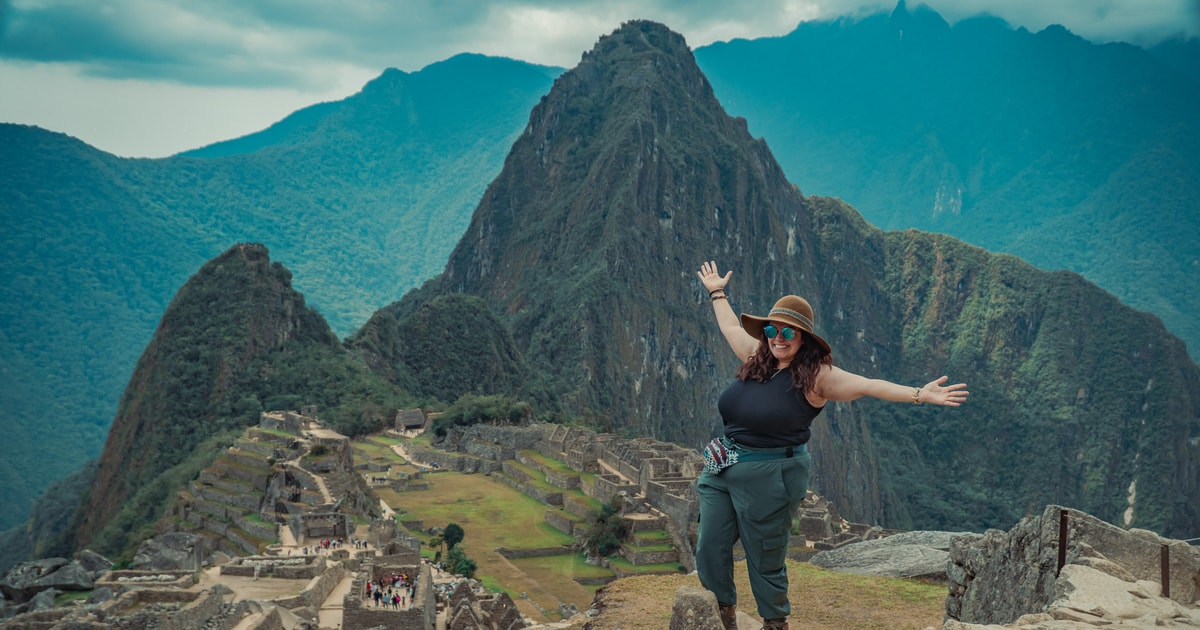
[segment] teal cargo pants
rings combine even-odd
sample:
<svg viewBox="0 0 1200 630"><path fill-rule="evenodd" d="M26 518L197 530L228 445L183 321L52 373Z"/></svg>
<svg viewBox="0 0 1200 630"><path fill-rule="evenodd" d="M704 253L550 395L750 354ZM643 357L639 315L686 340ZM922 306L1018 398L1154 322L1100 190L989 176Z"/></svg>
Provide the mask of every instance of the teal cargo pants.
<svg viewBox="0 0 1200 630"><path fill-rule="evenodd" d="M759 615L764 619L784 618L791 614L785 561L792 519L806 494L812 459L806 449L797 449L793 457L740 462L715 475L705 470L698 479L697 486L700 499L700 517L696 556L698 575L703 587L714 593L720 606L737 603L732 556L733 546L740 539L745 552L750 584ZM755 454L775 452L780 449L745 449Z"/></svg>

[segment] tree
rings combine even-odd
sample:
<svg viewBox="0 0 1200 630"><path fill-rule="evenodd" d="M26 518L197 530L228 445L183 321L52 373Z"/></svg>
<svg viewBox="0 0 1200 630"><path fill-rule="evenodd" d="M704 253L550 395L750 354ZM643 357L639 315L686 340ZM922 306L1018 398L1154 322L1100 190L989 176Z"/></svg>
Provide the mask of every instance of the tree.
<svg viewBox="0 0 1200 630"><path fill-rule="evenodd" d="M451 547L447 554L447 569L452 573L468 578L473 578L478 564L473 560L466 556L465 552L462 547Z"/></svg>
<svg viewBox="0 0 1200 630"><path fill-rule="evenodd" d="M453 550L456 545L464 539L465 533L462 527L455 523L449 523L446 527L442 535L444 541L448 549Z"/></svg>
<svg viewBox="0 0 1200 630"><path fill-rule="evenodd" d="M614 504L604 504L600 511L591 513L588 519L593 524L584 543L587 553L592 556L607 556L611 555L620 549L621 544L629 535L628 527L619 514L619 510Z"/></svg>
<svg viewBox="0 0 1200 630"><path fill-rule="evenodd" d="M442 546L444 542L444 538L442 535L438 535L431 538L429 542L430 547L436 549L435 555L433 560L436 564L440 559L442 554Z"/></svg>

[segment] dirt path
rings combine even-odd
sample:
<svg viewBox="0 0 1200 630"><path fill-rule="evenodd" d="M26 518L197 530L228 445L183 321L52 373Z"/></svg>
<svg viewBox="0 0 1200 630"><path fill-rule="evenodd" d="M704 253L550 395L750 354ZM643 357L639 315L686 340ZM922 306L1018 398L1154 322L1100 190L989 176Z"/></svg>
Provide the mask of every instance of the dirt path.
<svg viewBox="0 0 1200 630"><path fill-rule="evenodd" d="M333 503L333 498L326 485L321 475L318 475L306 470L294 461L289 461L288 465L297 470L301 471L310 478L314 479L322 495L323 500L327 504Z"/></svg>
<svg viewBox="0 0 1200 630"><path fill-rule="evenodd" d="M307 586L308 580L295 580L271 578L259 578L236 576L220 575L220 566L205 569L201 574L198 582L189 589L198 591L210 588L218 583L228 586L233 592L231 599L227 600L231 603L244 600L259 600L264 601L276 598L297 595Z"/></svg>
<svg viewBox="0 0 1200 630"><path fill-rule="evenodd" d="M343 610L344 598L351 590L354 575L348 572L345 578L333 590L322 604L318 613L319 627L324 628L340 628L343 618Z"/></svg>

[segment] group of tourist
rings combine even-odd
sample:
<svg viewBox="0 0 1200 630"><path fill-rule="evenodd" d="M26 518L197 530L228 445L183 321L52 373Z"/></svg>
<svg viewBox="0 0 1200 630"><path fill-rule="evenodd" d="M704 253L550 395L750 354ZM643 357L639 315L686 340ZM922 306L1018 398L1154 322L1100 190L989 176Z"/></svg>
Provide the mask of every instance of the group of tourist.
<svg viewBox="0 0 1200 630"><path fill-rule="evenodd" d="M327 555L338 549L344 544L342 540L325 538L313 545L309 546L302 546L301 551L302 555L309 555L310 553L316 555L322 554ZM353 540L356 549L360 549L365 547L365 541Z"/></svg>
<svg viewBox="0 0 1200 630"><path fill-rule="evenodd" d="M406 571L399 574L392 574L381 579L377 582L367 581L363 598L369 600L374 600L376 607L390 607L397 610L408 608L415 597L416 583L416 576L410 577Z"/></svg>

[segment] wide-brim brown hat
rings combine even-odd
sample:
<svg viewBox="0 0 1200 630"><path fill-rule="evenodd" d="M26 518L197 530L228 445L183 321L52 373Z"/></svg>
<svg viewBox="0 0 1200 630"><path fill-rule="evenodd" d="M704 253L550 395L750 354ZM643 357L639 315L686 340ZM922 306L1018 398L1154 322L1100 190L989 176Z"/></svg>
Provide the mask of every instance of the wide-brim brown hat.
<svg viewBox="0 0 1200 630"><path fill-rule="evenodd" d="M742 313L740 317L743 329L756 339L760 338L764 328L769 321L783 322L795 328L802 330L817 341L827 352L832 352L829 344L821 337L815 333L815 320L812 307L804 298L793 295L788 295L779 299L765 318Z"/></svg>

